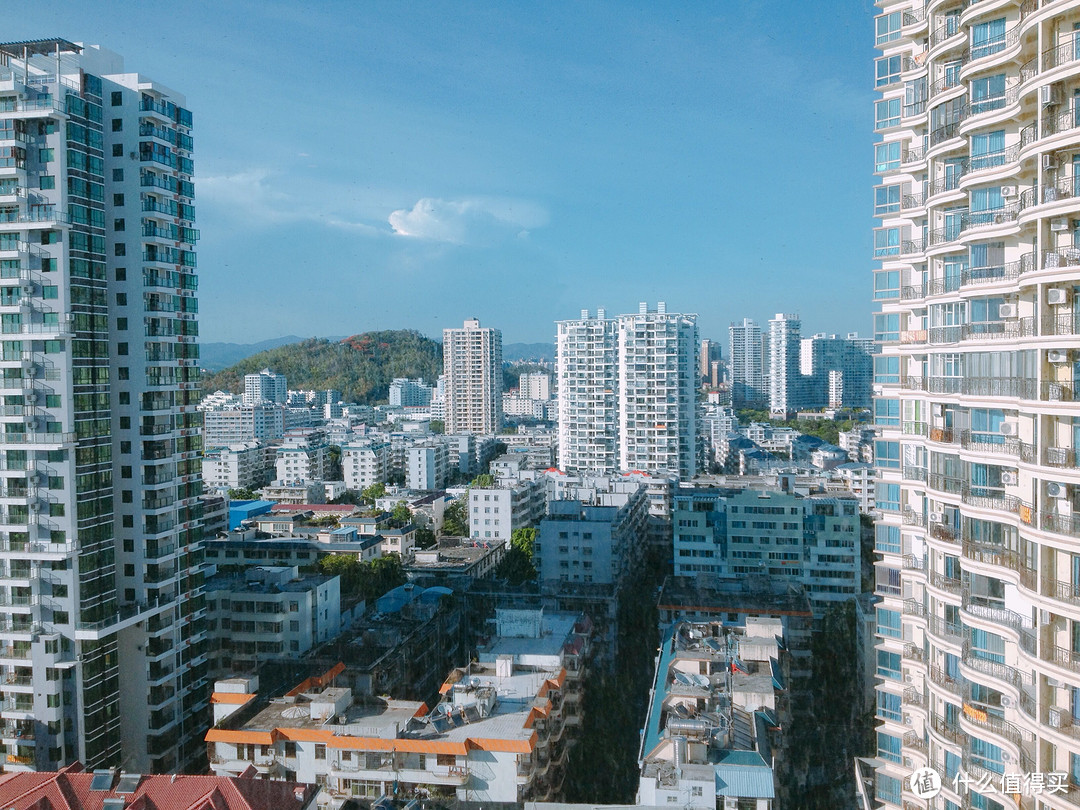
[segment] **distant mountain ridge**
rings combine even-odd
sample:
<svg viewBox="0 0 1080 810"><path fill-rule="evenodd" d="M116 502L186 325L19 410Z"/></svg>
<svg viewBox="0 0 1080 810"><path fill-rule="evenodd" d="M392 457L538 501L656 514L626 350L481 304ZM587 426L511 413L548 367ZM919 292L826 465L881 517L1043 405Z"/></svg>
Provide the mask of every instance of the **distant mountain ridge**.
<svg viewBox="0 0 1080 810"><path fill-rule="evenodd" d="M286 345L303 342L306 338L290 335L248 344L221 342L200 343L200 363L203 369L213 372L221 371L254 355ZM504 361L512 363L533 360L555 361L555 347L553 343L512 343L503 345ZM337 343L345 338L341 336L322 338L309 338Z"/></svg>

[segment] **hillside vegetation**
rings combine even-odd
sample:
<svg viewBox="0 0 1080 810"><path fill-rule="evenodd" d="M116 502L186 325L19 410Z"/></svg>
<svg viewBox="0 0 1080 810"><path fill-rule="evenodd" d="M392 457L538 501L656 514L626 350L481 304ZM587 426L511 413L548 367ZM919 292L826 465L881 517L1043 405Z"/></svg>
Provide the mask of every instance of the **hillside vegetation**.
<svg viewBox="0 0 1080 810"><path fill-rule="evenodd" d="M413 330L387 330L361 333L337 342L321 339L310 339L260 352L218 372L206 374L201 382L204 393L220 390L242 393L244 375L266 368L286 376L290 389L339 389L345 401L372 404L387 401L389 384L396 377L421 378L433 384L442 370L442 345Z"/></svg>

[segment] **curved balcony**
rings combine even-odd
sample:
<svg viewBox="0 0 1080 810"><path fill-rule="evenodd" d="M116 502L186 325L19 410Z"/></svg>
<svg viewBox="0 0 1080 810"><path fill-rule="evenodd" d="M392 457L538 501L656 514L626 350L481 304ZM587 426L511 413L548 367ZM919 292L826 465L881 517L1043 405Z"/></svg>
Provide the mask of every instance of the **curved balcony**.
<svg viewBox="0 0 1080 810"><path fill-rule="evenodd" d="M1041 129L1038 121L1021 130L1020 140L1022 153L1029 151L1028 147L1037 145L1039 151L1047 150L1052 151L1062 148L1076 137L1080 136L1080 109L1069 105L1063 111L1043 119ZM1048 144L1052 141L1053 145ZM1074 137L1065 137L1070 135Z"/></svg>

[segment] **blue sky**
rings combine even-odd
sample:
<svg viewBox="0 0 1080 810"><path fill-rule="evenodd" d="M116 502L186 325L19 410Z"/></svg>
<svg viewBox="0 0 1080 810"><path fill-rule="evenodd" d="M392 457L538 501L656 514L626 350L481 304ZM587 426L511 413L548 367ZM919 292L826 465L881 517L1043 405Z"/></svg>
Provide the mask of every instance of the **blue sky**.
<svg viewBox="0 0 1080 810"><path fill-rule="evenodd" d="M250 342L287 334L324 335L412 327L432 336L472 315L503 330L505 342L552 340L556 319L576 317L582 308L635 312L639 301L665 300L670 311L698 312L701 335L727 342L727 324L748 315L763 323L777 311L801 313L805 332L870 332L873 4L868 0L661 2L293 2L234 0L189 2L65 1L24 5L25 13L6 16L5 40L57 36L107 47L126 56L126 66L185 94L194 115L202 339Z"/></svg>

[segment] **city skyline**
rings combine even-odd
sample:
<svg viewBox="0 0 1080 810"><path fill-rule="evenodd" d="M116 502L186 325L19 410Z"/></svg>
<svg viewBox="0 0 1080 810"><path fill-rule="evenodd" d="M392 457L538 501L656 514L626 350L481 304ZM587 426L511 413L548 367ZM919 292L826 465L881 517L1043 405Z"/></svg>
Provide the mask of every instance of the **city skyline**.
<svg viewBox="0 0 1080 810"><path fill-rule="evenodd" d="M629 312L639 300L663 298L679 311L698 311L701 334L722 340L730 322L780 311L800 312L806 332L869 333L866 274L870 152L860 136L870 127L872 3L792 5L784 28L770 25L765 7L698 9L546 6L543 10L431 4L409 14L388 5L324 3L312 10L268 2L185 12L182 45L143 33L115 2L93 7L65 1L7 23L9 40L64 36L121 52L169 85L182 86L200 117L199 180L204 341L252 342L287 334L343 334L381 328L415 328L431 336L473 315L504 330L508 343L552 340L552 324L590 305ZM806 131L795 163L780 160L792 131ZM780 220L777 203L781 196L813 203ZM856 48L828 48L839 25ZM759 307L755 293L767 286L777 299Z"/></svg>

